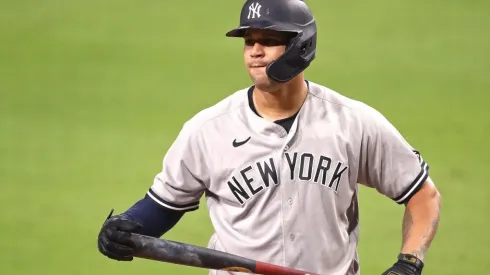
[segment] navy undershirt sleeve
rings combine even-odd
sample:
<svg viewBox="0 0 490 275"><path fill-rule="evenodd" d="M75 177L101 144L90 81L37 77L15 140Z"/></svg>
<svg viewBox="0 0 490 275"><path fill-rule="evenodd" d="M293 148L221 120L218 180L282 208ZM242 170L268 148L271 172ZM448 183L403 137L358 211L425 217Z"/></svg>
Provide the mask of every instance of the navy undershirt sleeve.
<svg viewBox="0 0 490 275"><path fill-rule="evenodd" d="M184 214L186 212L169 209L162 206L156 202L147 195L145 197L137 202L130 208L122 214L132 220L137 222L142 225L142 228L135 233L159 238L160 237L174 227Z"/></svg>

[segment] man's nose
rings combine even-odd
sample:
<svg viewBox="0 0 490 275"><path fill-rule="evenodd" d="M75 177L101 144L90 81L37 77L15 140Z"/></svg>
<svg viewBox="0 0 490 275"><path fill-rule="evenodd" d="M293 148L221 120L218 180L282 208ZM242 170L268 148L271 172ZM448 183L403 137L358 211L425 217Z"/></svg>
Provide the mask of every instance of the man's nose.
<svg viewBox="0 0 490 275"><path fill-rule="evenodd" d="M251 51L250 54L251 57L260 57L264 56L265 52L264 51L264 47L259 43L254 43L254 46L253 46Z"/></svg>

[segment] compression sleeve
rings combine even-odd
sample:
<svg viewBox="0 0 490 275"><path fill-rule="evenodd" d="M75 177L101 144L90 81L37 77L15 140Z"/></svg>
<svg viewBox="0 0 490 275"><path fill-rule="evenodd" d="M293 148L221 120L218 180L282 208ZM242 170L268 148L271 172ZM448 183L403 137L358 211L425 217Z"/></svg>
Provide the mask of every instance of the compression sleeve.
<svg viewBox="0 0 490 275"><path fill-rule="evenodd" d="M125 212L122 214L132 220L137 222L143 226L136 233L159 238L160 237L174 227L184 214L186 212L169 209L162 206L152 199L146 194L145 197L137 202Z"/></svg>

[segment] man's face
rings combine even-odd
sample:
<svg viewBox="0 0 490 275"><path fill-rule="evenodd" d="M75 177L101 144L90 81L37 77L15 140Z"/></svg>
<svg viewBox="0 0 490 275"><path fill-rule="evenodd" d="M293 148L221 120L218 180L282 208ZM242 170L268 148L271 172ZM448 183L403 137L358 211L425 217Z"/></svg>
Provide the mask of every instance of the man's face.
<svg viewBox="0 0 490 275"><path fill-rule="evenodd" d="M244 36L244 62L250 76L256 87L264 91L272 90L275 86L279 85L279 83L275 82L268 77L266 73L266 65L280 57L285 51L289 36L287 33L268 30L249 29Z"/></svg>

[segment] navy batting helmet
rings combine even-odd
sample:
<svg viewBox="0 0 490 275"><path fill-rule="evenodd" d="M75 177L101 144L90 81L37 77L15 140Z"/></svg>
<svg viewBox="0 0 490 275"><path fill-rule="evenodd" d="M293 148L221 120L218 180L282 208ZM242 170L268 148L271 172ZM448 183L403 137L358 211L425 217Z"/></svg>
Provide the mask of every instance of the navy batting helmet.
<svg viewBox="0 0 490 275"><path fill-rule="evenodd" d="M243 37L247 29L266 29L284 32L292 33L293 35L287 45L285 53L276 60L267 65L266 71L267 75L275 81L283 83L289 81L307 68L315 57L317 32L315 19L307 5L301 0L247 0L242 8L240 18L240 26L226 33L227 37Z"/></svg>

